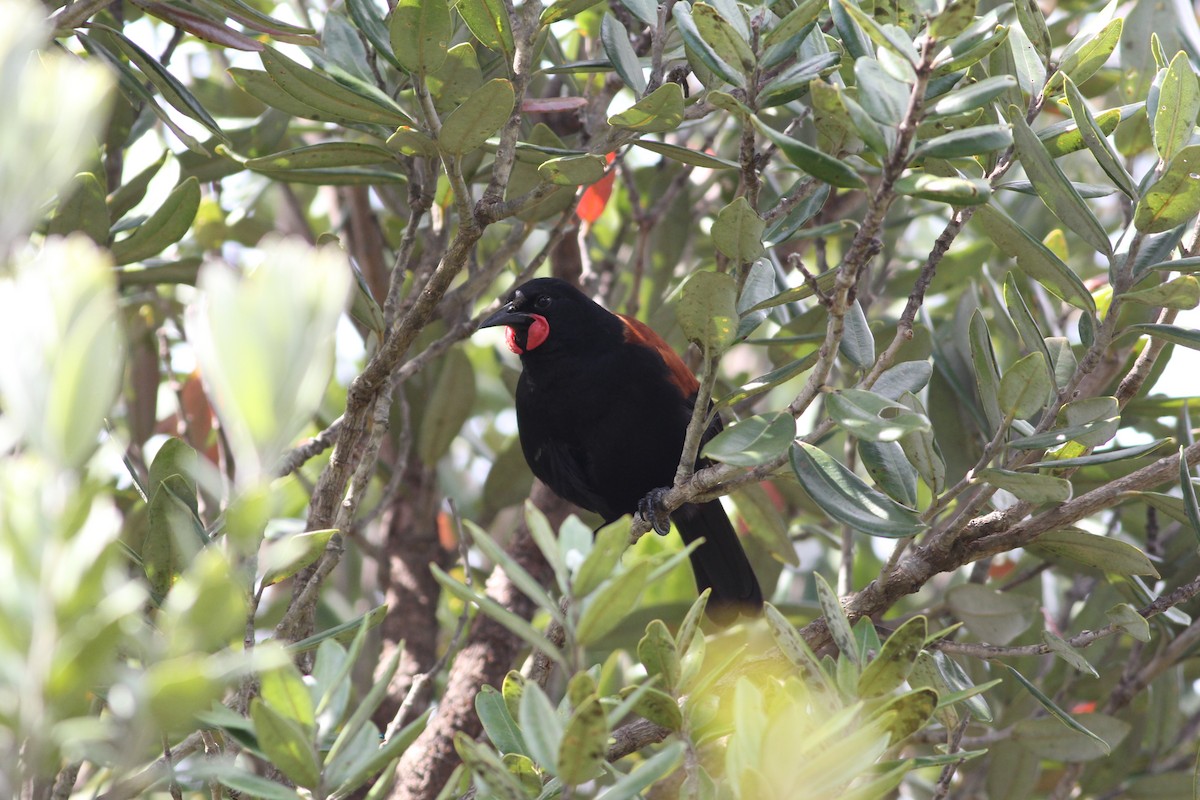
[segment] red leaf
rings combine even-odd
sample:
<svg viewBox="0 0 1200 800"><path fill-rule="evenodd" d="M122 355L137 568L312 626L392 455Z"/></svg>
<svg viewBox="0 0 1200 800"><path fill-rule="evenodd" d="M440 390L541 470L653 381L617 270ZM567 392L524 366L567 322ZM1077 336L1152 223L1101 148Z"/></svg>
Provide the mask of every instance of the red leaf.
<svg viewBox="0 0 1200 800"><path fill-rule="evenodd" d="M585 190L578 205L576 213L580 219L590 224L594 223L602 213L611 195L616 171L609 171L605 176ZM611 164L615 158L615 153L607 153L607 161Z"/></svg>

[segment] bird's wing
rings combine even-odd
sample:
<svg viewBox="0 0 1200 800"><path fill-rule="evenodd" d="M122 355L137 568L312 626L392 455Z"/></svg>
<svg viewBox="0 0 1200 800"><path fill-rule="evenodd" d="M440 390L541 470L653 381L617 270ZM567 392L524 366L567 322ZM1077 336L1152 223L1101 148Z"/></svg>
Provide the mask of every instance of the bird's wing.
<svg viewBox="0 0 1200 800"><path fill-rule="evenodd" d="M673 385L680 390L684 398L690 397L696 393L699 387L699 381L676 352L649 326L634 318L623 315L617 315L625 327L625 342L636 344L656 351L666 364L668 371L668 378Z"/></svg>

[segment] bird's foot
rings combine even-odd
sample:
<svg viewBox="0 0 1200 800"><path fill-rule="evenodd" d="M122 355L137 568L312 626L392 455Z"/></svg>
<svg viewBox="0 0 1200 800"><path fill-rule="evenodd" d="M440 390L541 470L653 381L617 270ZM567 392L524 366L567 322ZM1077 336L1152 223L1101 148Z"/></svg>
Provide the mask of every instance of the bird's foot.
<svg viewBox="0 0 1200 800"><path fill-rule="evenodd" d="M669 534L671 526L670 517L663 504L663 498L670 490L666 488L655 488L638 502L638 514L651 524L654 531L662 536Z"/></svg>

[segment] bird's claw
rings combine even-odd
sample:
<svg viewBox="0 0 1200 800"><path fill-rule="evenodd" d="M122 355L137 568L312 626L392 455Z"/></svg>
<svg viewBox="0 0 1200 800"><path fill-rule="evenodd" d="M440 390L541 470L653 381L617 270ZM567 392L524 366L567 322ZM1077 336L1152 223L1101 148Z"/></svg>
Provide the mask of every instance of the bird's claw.
<svg viewBox="0 0 1200 800"><path fill-rule="evenodd" d="M650 523L654 531L661 536L669 534L671 526L669 513L665 509L662 500L669 490L664 488L655 488L638 502L638 512L641 517Z"/></svg>

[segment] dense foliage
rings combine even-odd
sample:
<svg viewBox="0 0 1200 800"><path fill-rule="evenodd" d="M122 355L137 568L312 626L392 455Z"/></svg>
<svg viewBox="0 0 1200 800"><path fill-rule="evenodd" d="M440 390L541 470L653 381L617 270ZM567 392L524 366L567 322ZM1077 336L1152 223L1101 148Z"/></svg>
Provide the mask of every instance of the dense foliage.
<svg viewBox="0 0 1200 800"><path fill-rule="evenodd" d="M1187 1L878 0L672 1L350 0L333 4L231 0L0 1L0 342L0 797L604 798L1189 797L1195 792L1200 572L1195 377L1200 260L1200 27ZM715 466L681 471L666 503L723 496L770 600L763 616L722 630L705 621L681 543L635 518L602 528L534 483L520 453L511 406L517 363L479 323L505 291L537 272L577 281L610 308L646 319L689 359L728 428L702 449Z"/></svg>

